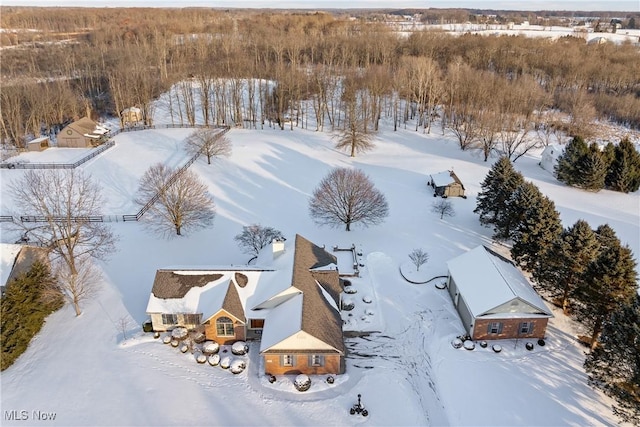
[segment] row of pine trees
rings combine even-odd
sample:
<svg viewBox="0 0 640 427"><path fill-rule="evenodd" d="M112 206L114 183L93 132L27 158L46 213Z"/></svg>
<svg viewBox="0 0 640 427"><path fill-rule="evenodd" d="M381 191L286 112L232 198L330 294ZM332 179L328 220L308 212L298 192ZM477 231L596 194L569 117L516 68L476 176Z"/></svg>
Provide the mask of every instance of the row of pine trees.
<svg viewBox="0 0 640 427"><path fill-rule="evenodd" d="M623 139L618 145L608 143L602 151L596 143L587 145L581 137L576 136L567 145L564 152L559 158L555 170L556 177L561 181L569 185L592 191L598 191L604 188L625 193L634 192L640 188L640 155L628 138Z"/></svg>
<svg viewBox="0 0 640 427"><path fill-rule="evenodd" d="M581 323L590 333L589 342L591 349L585 365L592 384L600 387L618 401L614 411L625 420L636 424L640 422L640 307L635 259L628 245L622 245L614 230L607 223L594 229L583 219L564 229L554 203L532 183L525 181L522 175L515 170L507 157L502 157L493 166L482 183L475 210L484 226L493 227L493 239L511 242L511 256L518 265L530 274L537 288L556 305L563 308L564 313ZM627 149L615 150L614 163L618 158L618 154ZM574 152L568 145L565 155ZM580 144L577 137L570 146Z"/></svg>

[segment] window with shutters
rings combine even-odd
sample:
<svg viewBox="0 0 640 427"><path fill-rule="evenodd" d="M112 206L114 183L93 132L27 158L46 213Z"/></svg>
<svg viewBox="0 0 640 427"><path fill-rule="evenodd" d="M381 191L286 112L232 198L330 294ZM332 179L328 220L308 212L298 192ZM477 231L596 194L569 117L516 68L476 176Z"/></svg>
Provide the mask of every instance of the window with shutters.
<svg viewBox="0 0 640 427"><path fill-rule="evenodd" d="M322 355L318 355L314 354L310 356L310 365L313 366L317 367L324 366L324 358Z"/></svg>
<svg viewBox="0 0 640 427"><path fill-rule="evenodd" d="M488 333L491 334L499 334L502 332L502 328L503 328L502 322L490 322L488 326Z"/></svg>
<svg viewBox="0 0 640 427"><path fill-rule="evenodd" d="M532 322L521 322L519 326L519 333L522 334L531 334L533 331L534 323Z"/></svg>
<svg viewBox="0 0 640 427"><path fill-rule="evenodd" d="M290 367L293 366L294 358L293 360L293 355L287 354L281 356L281 366L286 366Z"/></svg>

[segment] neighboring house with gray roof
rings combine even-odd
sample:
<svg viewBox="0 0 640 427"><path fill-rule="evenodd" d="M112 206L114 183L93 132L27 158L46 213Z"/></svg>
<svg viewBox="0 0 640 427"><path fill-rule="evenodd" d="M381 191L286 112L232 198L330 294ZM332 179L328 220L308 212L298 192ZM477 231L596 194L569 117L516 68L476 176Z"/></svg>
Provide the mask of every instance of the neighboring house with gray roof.
<svg viewBox="0 0 640 427"><path fill-rule="evenodd" d="M345 371L345 356L340 309L342 288L335 256L297 234L292 255L274 246L272 268L242 267L162 269L157 271L147 308L154 331L165 331L181 326L204 332L206 338L222 344L230 344L238 340L260 340L260 354L264 357L265 374L339 374ZM264 255L259 261L266 262Z"/></svg>
<svg viewBox="0 0 640 427"><path fill-rule="evenodd" d="M447 262L449 273L447 285L450 296L465 328L470 337L475 340L529 338L544 338L548 321L553 315L542 299L531 286L528 280L516 266L509 260L483 246L479 246Z"/></svg>

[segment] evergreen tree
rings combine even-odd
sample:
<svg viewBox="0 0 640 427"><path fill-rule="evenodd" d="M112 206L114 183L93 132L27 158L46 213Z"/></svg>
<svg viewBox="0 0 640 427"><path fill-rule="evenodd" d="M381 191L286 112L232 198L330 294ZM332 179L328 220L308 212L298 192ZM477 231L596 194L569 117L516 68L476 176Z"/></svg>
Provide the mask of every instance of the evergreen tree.
<svg viewBox="0 0 640 427"><path fill-rule="evenodd" d="M574 311L578 320L591 329L590 342L593 349L602 330L604 321L617 309L623 305L630 303L637 293L637 282L636 263L633 257L631 249L627 246L622 246L613 229L606 224L598 227L595 234L600 246L596 259L588 265L583 283L575 289L576 302Z"/></svg>
<svg viewBox="0 0 640 427"><path fill-rule="evenodd" d="M619 416L625 422L640 425L640 296L636 295L631 304L626 304L612 313L609 319L604 323L598 346L587 356L584 366L588 375L590 384L601 389L608 395L614 398L617 404L614 408L614 413Z"/></svg>
<svg viewBox="0 0 640 427"><path fill-rule="evenodd" d="M580 161L588 152L588 146L581 137L575 136L566 146L563 154L558 159L558 161L555 167L555 173L558 180L570 185L578 185L580 182L580 176L578 170L578 165Z"/></svg>
<svg viewBox="0 0 640 427"><path fill-rule="evenodd" d="M559 215L553 202L539 192L534 198L528 198L529 194L522 192L518 193L523 199L514 198L514 204L517 210L530 203L527 208L520 213L519 220L511 233L513 244L511 251L512 258L526 270L533 273L544 267L544 261L553 244L560 236L562 232L562 227Z"/></svg>
<svg viewBox="0 0 640 427"><path fill-rule="evenodd" d="M587 153L580 157L576 165L576 178L577 182L575 185L582 188L593 191L598 191L604 188L608 165L604 161L603 156L597 144L594 143L589 146Z"/></svg>
<svg viewBox="0 0 640 427"><path fill-rule="evenodd" d="M507 156L503 156L494 164L481 184L482 189L477 198L477 205L473 212L479 214L480 223L485 226L496 225L498 219L504 212L506 208L506 201L510 198L512 194L524 181L522 174L514 170L511 162ZM495 238L504 239L509 237L496 232Z"/></svg>
<svg viewBox="0 0 640 427"><path fill-rule="evenodd" d="M533 272L533 278L549 295L561 305L565 314L569 314L570 297L573 290L584 282L587 268L597 257L599 249L599 244L595 234L587 222L579 219L574 225L564 230L545 255L542 260L539 268Z"/></svg>
<svg viewBox="0 0 640 427"><path fill-rule="evenodd" d="M4 297L0 301L1 343L2 349L1 370L8 368L27 348L32 337L38 333L42 326L46 317L54 311L62 307L63 303L61 296L57 294L49 294L54 280L51 275L48 267L41 263L35 262L29 271L21 275L7 284Z"/></svg>
<svg viewBox="0 0 640 427"><path fill-rule="evenodd" d="M614 149L614 156L605 181L607 187L613 190L627 193L637 191L640 186L640 155L628 138L624 138Z"/></svg>
<svg viewBox="0 0 640 427"><path fill-rule="evenodd" d="M506 240L513 238L514 231L518 225L524 221L528 211L534 206L539 204L542 197L543 197L538 188L532 182L523 182L519 187L514 190L509 198L505 202L505 206L498 214L495 220L494 227L495 232L494 237Z"/></svg>

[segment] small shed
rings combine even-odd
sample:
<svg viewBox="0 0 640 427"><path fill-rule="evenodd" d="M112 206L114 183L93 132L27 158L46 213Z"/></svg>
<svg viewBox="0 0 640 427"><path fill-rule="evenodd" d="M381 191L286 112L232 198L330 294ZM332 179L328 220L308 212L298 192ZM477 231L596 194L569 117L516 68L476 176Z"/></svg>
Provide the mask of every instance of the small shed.
<svg viewBox="0 0 640 427"><path fill-rule="evenodd" d="M121 119L123 125L133 126L143 121L143 117L142 110L137 107L130 107L121 111Z"/></svg>
<svg viewBox="0 0 640 427"><path fill-rule="evenodd" d="M464 191L465 191L463 184L454 172L450 170L431 175L427 184L434 188L434 196L449 197L461 197L466 198Z"/></svg>
<svg viewBox="0 0 640 427"><path fill-rule="evenodd" d="M45 136L43 136L28 142L27 145L27 150L30 152L39 152L49 148L49 138Z"/></svg>
<svg viewBox="0 0 640 427"><path fill-rule="evenodd" d="M564 146L555 144L551 144L546 147L543 151L541 155L541 160L539 164L544 169L553 174L555 174L555 166L557 165L558 159L564 152Z"/></svg>
<svg viewBox="0 0 640 427"><path fill-rule="evenodd" d="M94 121L87 117L77 120L63 128L57 136L57 145L61 148L86 148L102 144L105 141L108 129L98 125Z"/></svg>

